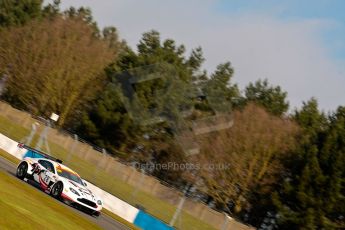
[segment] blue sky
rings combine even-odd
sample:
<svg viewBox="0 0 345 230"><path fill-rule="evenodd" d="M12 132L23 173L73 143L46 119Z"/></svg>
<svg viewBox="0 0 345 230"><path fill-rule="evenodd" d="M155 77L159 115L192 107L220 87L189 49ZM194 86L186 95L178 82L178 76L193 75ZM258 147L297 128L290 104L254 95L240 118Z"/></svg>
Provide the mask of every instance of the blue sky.
<svg viewBox="0 0 345 230"><path fill-rule="evenodd" d="M324 43L330 50L333 57L338 58L345 59L345 0L294 0L282 0L278 1L272 0L247 0L243 1L239 0L234 1L224 0L220 0L215 7L215 10L224 15L249 13L252 12L260 12L264 14L270 14L281 20L292 20L296 21L306 19L317 19L328 20L332 24L321 33L321 37Z"/></svg>
<svg viewBox="0 0 345 230"><path fill-rule="evenodd" d="M301 106L302 102L314 97L318 99L321 108L326 111L335 109L340 105L345 105L345 13L345 1L339 0L306 0L302 1L292 0L186 0L176 0L172 1L160 0L62 0L62 8L85 6L90 7L96 20L101 27L111 25L117 27L121 38L125 39L129 45L135 48L143 32L155 29L159 31L163 39L172 38L178 43L185 44L188 51L198 46L202 46L206 60L204 68L210 72L214 70L217 64L230 60L235 70L233 81L239 84L241 90L249 83L261 78L267 78L271 84L279 85L288 92L288 98L292 108Z"/></svg>
<svg viewBox="0 0 345 230"><path fill-rule="evenodd" d="M217 2L216 7L219 11L225 13L229 13L251 11L261 11L265 13L274 9L280 9L280 12L275 13L280 13L282 17L293 18L329 18L334 19L340 21L344 21L345 17L344 13L345 5L345 1L341 0L282 0L278 1L274 0L235 0L231 1L227 0L221 0Z"/></svg>

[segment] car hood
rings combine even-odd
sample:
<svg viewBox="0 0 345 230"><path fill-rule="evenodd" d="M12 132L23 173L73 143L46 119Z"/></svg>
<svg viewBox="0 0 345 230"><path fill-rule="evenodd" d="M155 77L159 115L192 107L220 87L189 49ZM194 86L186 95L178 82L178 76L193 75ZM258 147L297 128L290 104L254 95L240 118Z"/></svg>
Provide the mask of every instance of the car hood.
<svg viewBox="0 0 345 230"><path fill-rule="evenodd" d="M84 186L77 183L68 179L61 177L60 176L61 182L62 180L64 184L67 189L72 188L76 190L80 195L80 198L84 198L90 200L90 201L94 201L96 203L99 199L93 194L91 190L90 190Z"/></svg>

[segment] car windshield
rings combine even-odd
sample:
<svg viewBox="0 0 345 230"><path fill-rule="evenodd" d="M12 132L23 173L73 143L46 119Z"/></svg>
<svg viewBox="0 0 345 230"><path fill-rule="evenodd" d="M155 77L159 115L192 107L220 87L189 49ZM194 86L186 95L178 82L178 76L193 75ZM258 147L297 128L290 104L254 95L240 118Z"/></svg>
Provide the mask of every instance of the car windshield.
<svg viewBox="0 0 345 230"><path fill-rule="evenodd" d="M65 178L77 183L81 185L83 185L81 178L76 174L66 170L62 169L57 169L57 171L58 175Z"/></svg>

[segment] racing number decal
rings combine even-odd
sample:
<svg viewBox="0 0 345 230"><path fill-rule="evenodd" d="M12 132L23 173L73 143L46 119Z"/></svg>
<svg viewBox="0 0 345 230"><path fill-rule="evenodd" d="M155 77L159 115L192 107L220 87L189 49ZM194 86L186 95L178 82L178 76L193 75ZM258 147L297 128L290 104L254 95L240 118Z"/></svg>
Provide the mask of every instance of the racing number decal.
<svg viewBox="0 0 345 230"><path fill-rule="evenodd" d="M43 175L43 179L44 183L46 183L48 185L51 179L49 175L47 174L49 174L46 170Z"/></svg>
<svg viewBox="0 0 345 230"><path fill-rule="evenodd" d="M43 180L46 184L49 184L50 180L50 177L47 175L46 174Z"/></svg>

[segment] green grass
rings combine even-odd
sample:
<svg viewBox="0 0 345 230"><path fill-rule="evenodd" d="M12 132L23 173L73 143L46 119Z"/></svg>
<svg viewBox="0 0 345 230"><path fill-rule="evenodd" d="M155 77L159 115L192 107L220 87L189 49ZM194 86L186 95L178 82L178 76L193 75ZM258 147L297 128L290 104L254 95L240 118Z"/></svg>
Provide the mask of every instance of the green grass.
<svg viewBox="0 0 345 230"><path fill-rule="evenodd" d="M2 116L0 116L0 132L15 140L19 141L23 138L27 136L29 134L29 130L28 130L17 124L13 122Z"/></svg>
<svg viewBox="0 0 345 230"><path fill-rule="evenodd" d="M8 230L17 229L67 229L75 230L92 229L101 229L95 224L91 222L77 213L70 210L64 205L57 202L43 193L32 187L1 171L0 172L0 223L1 229L10 229Z"/></svg>
<svg viewBox="0 0 345 230"><path fill-rule="evenodd" d="M98 168L93 162L89 162L82 159L75 155L68 156L69 152L65 149L55 143L49 142L52 155L64 161L65 164L78 172L82 177L106 191L127 202L134 206L139 204L144 207L147 212L169 224L169 222L174 214L176 207L143 191L138 191L132 186ZM15 140L20 141L29 134L29 130L26 129L1 116L0 117L0 132ZM193 230L214 230L215 228L185 212L182 212L180 218L177 222L176 226L177 228ZM38 137L37 134L33 140L32 147L37 142Z"/></svg>
<svg viewBox="0 0 345 230"><path fill-rule="evenodd" d="M0 150L0 156L6 159L14 164L17 164L15 165L19 164L20 160L12 155L10 155L10 154L6 152L1 149Z"/></svg>

